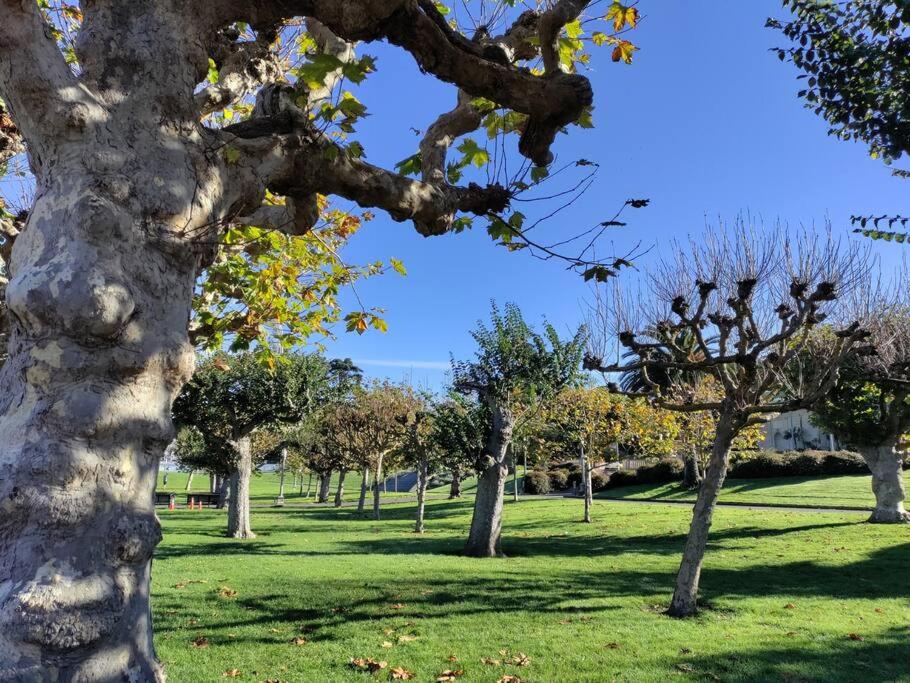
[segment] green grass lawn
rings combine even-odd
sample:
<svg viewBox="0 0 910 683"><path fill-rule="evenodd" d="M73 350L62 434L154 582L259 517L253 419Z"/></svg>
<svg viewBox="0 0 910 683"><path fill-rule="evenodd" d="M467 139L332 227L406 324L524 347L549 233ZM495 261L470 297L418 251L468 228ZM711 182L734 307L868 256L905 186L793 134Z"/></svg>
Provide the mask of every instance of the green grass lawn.
<svg viewBox="0 0 910 683"><path fill-rule="evenodd" d="M718 509L702 581L704 602L711 606L691 621L674 621L660 612L669 599L690 512L681 506L595 504L595 524L580 524L581 502L567 499L528 499L506 508L504 546L509 559L477 560L458 556L470 519L471 499L430 501L427 535L412 534L413 505L389 505L381 522L357 519L350 508L254 509L255 540L240 542L223 538L224 518L217 510L160 512L165 532L153 568L153 602L157 647L173 682L223 681L222 673L239 670L236 680L313 682L389 680L389 669L374 675L352 671L347 662L353 657L372 657L415 672L415 681L433 681L445 669L464 670L458 681L494 682L509 673L528 683L575 681L910 681L910 528L867 525L855 514Z"/></svg>
<svg viewBox="0 0 910 683"><path fill-rule="evenodd" d="M871 488L871 475L851 475L832 477L795 477L743 480L727 479L719 500L723 502L779 505L783 506L840 507L862 509L871 509L874 505L874 498ZM674 484L632 486L611 489L598 493L597 497L622 499L652 499L674 501L695 501L697 493ZM905 482L910 489L910 472L904 472Z"/></svg>

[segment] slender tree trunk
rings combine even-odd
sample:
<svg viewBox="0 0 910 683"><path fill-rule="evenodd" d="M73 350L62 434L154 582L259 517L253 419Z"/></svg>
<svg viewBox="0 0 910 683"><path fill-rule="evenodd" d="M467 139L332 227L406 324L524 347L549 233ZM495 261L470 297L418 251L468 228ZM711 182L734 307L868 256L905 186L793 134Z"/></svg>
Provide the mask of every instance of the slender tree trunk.
<svg viewBox="0 0 910 683"><path fill-rule="evenodd" d="M343 502L344 487L344 483L347 471L343 469L339 471L339 478L336 492L334 502L334 507L341 507Z"/></svg>
<svg viewBox="0 0 910 683"><path fill-rule="evenodd" d="M715 438L708 467L698 493L680 567L678 572L674 594L668 612L671 617L686 617L694 615L697 610L697 597L701 570L714 509L725 479L731 444L738 430L736 419L729 415L721 415L717 423Z"/></svg>
<svg viewBox="0 0 910 683"><path fill-rule="evenodd" d="M905 489L902 472L902 455L897 449L897 438L891 438L877 447L859 447L860 453L872 472L872 487L875 497L875 508L868 521L875 523L910 523L910 514L904 509Z"/></svg>
<svg viewBox="0 0 910 683"><path fill-rule="evenodd" d="M583 443L580 443L580 450L581 469L584 503L584 513L583 522L588 523L592 523L591 510L593 501L591 475L591 469Z"/></svg>
<svg viewBox="0 0 910 683"><path fill-rule="evenodd" d="M190 470L187 480L186 485L185 491L189 493L192 489L192 484L195 470Z"/></svg>
<svg viewBox="0 0 910 683"><path fill-rule="evenodd" d="M380 486L380 482L383 481L383 466L384 454L379 456L377 460L374 484L373 509L373 520L380 520L380 503L381 499Z"/></svg>
<svg viewBox="0 0 910 683"><path fill-rule="evenodd" d="M165 470L163 475L162 484L163 487L168 487L169 475L170 474L168 470Z"/></svg>
<svg viewBox="0 0 910 683"><path fill-rule="evenodd" d="M209 492L213 494L218 492L219 488L219 477L216 473L210 472L209 475Z"/></svg>
<svg viewBox="0 0 910 683"><path fill-rule="evenodd" d="M330 494L332 471L319 474L319 484L317 498L317 503L327 503L329 499Z"/></svg>
<svg viewBox="0 0 910 683"><path fill-rule="evenodd" d="M697 454L691 452L683 454L684 466L684 474L682 483L685 488L692 489L697 488L701 483L702 479Z"/></svg>
<svg viewBox="0 0 910 683"><path fill-rule="evenodd" d="M425 528L424 524L425 508L425 498L428 482L428 474L429 466L427 460L421 460L418 465L417 502L417 507L415 529L416 533L424 533Z"/></svg>
<svg viewBox="0 0 910 683"><path fill-rule="evenodd" d="M367 494L369 487L370 467L363 467L362 472L362 478L357 511L359 515L363 515L365 510L365 505Z"/></svg>
<svg viewBox="0 0 910 683"><path fill-rule="evenodd" d="M283 502L285 490L285 477L287 458L287 449L283 447L281 454L279 484L279 489L278 498Z"/></svg>
<svg viewBox="0 0 910 683"><path fill-rule="evenodd" d="M511 463L513 471L513 476L512 480L513 486L513 502L518 502L519 498L517 468L517 458L514 451L514 445L512 445L509 450L511 455Z"/></svg>
<svg viewBox="0 0 910 683"><path fill-rule="evenodd" d="M449 499L461 498L461 467L456 467L451 470L452 481L450 487Z"/></svg>
<svg viewBox="0 0 910 683"><path fill-rule="evenodd" d="M228 516L228 536L240 539L251 539L256 537L252 531L250 521L250 502L249 489L252 467L251 438L246 436L233 441L233 445L237 453L237 468L231 477L231 492Z"/></svg>
<svg viewBox="0 0 910 683"><path fill-rule="evenodd" d="M502 555L500 543L504 496L504 488L508 473L506 463L507 451L511 438L513 427L513 419L509 410L497 404L492 404L492 427L487 445L485 459L487 465L479 477L471 526L464 552L467 556L480 557L495 557Z"/></svg>
<svg viewBox="0 0 910 683"><path fill-rule="evenodd" d="M307 478L306 491L304 495L305 498L309 498L311 496L311 492L313 475L312 471L309 471ZM303 475L301 475L301 480L300 484L301 488L301 494L303 494Z"/></svg>

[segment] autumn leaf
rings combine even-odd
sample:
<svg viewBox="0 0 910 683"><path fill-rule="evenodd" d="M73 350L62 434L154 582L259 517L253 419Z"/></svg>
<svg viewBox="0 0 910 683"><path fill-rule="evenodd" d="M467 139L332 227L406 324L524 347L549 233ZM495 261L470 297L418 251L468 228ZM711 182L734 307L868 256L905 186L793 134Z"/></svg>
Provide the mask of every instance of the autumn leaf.
<svg viewBox="0 0 910 683"><path fill-rule="evenodd" d="M413 672L403 667L395 667L390 670L390 680L410 680L414 678L416 674Z"/></svg>
<svg viewBox="0 0 910 683"><path fill-rule="evenodd" d="M864 637L856 633L852 633L848 634L848 639L855 641L864 641Z"/></svg>
<svg viewBox="0 0 910 683"><path fill-rule="evenodd" d="M615 642L609 642L611 643L607 643L604 647L608 649L618 649L622 646L619 643Z"/></svg>
<svg viewBox="0 0 910 683"><path fill-rule="evenodd" d="M349 661L349 665L356 670L364 671L368 671L372 673L386 668L389 664L385 661L378 661L372 658L353 658Z"/></svg>
<svg viewBox="0 0 910 683"><path fill-rule="evenodd" d="M639 18L639 13L636 8L624 6L619 2L614 2L608 10L605 18L609 21L613 21L613 27L616 32L621 31L627 24L631 29L637 25Z"/></svg>
<svg viewBox="0 0 910 683"><path fill-rule="evenodd" d="M520 677L508 674L507 674L498 679L497 683L524 683Z"/></svg>
<svg viewBox="0 0 910 683"><path fill-rule="evenodd" d="M795 609L796 607L796 605L794 603L790 602L791 603L787 603L784 607L784 609Z"/></svg>
<svg viewBox="0 0 910 683"><path fill-rule="evenodd" d="M404 643L411 642L418 639L418 636L414 635L409 635L400 635L397 640L399 644Z"/></svg>
<svg viewBox="0 0 910 683"><path fill-rule="evenodd" d="M227 671L223 672L222 676L228 678L235 678L241 675L241 673L239 669L234 668Z"/></svg>
<svg viewBox="0 0 910 683"><path fill-rule="evenodd" d="M438 675L436 679L437 683L449 683L464 675L464 670L444 670Z"/></svg>
<svg viewBox="0 0 910 683"><path fill-rule="evenodd" d="M531 665L531 660L528 656L523 653L519 652L507 660L507 663L515 665L522 667Z"/></svg>
<svg viewBox="0 0 910 683"><path fill-rule="evenodd" d="M452 662L456 662L459 660L458 659L454 654L450 654L447 658L447 661Z"/></svg>
<svg viewBox="0 0 910 683"><path fill-rule="evenodd" d="M632 64L633 54L638 48L628 41L623 40L619 40L616 44L612 53L611 58L613 62L617 62L622 61L627 64Z"/></svg>
<svg viewBox="0 0 910 683"><path fill-rule="evenodd" d="M209 647L209 640L204 636L199 635L191 643L192 647L200 649Z"/></svg>
<svg viewBox="0 0 910 683"><path fill-rule="evenodd" d="M498 666L501 664L501 660L496 659L488 657L482 657L481 662L486 665L493 666Z"/></svg>
<svg viewBox="0 0 910 683"><path fill-rule="evenodd" d="M232 598L237 596L237 591L232 589L227 586L222 586L218 591L218 596L227 599Z"/></svg>
<svg viewBox="0 0 910 683"><path fill-rule="evenodd" d="M294 638L290 641L292 645L300 646L304 645L308 642L306 638L301 636L299 636Z"/></svg>
<svg viewBox="0 0 910 683"><path fill-rule="evenodd" d="M388 641L384 641L381 645L382 648L387 648L385 649L391 648L394 646L392 642Z"/></svg>

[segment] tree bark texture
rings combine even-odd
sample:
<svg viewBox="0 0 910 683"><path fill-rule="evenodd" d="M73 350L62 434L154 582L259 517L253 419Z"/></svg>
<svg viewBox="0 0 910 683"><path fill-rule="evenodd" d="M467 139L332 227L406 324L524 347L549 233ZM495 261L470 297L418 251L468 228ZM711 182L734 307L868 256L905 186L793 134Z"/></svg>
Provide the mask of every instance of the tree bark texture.
<svg viewBox="0 0 910 683"><path fill-rule="evenodd" d="M736 433L733 417L722 415L718 421L715 438L708 467L698 493L680 567L678 572L675 589L668 614L675 617L686 617L694 615L697 611L697 600L700 576L714 509L726 475L730 448Z"/></svg>
<svg viewBox="0 0 910 683"><path fill-rule="evenodd" d="M228 514L228 536L240 539L251 539L256 537L251 528L250 515L250 481L252 473L252 446L250 437L246 436L235 440L234 445L237 455L237 468L231 476L231 491Z"/></svg>
<svg viewBox="0 0 910 683"><path fill-rule="evenodd" d="M332 472L330 471L325 473L321 473L319 477L317 499L316 503L327 503L329 499L330 493Z"/></svg>
<svg viewBox="0 0 910 683"><path fill-rule="evenodd" d="M417 506L415 528L415 533L424 533L425 529L424 521L425 513L425 499L428 482L429 466L428 461L422 459L418 464L417 501Z"/></svg>
<svg viewBox="0 0 910 683"><path fill-rule="evenodd" d="M231 489L231 482L230 477L226 477L219 475L218 478L218 491L219 496L217 504L217 509L223 509L229 504Z"/></svg>
<svg viewBox="0 0 910 683"><path fill-rule="evenodd" d="M383 465L384 455L380 455L376 462L373 492L373 519L379 521L380 517L381 490L380 485L383 478Z"/></svg>
<svg viewBox="0 0 910 683"><path fill-rule="evenodd" d="M361 515L364 513L367 494L369 487L370 467L363 467L362 472L362 477L357 512Z"/></svg>
<svg viewBox="0 0 910 683"><path fill-rule="evenodd" d="M478 480L475 502L469 535L463 554L474 557L494 557L502 555L500 543L505 484L508 474L508 468L506 463L507 453L513 430L513 418L511 412L506 407L494 402L492 406L492 428L488 439L484 461L486 466Z"/></svg>
<svg viewBox="0 0 910 683"><path fill-rule="evenodd" d="M891 438L877 447L860 447L859 451L872 473L872 487L875 497L875 507L869 521L875 523L910 523L910 514L904 509L905 489L902 470L903 459L902 454L897 448L897 439Z"/></svg>
<svg viewBox="0 0 910 683"><path fill-rule="evenodd" d="M343 502L344 488L344 483L347 471L342 469L339 473L339 478L334 500L334 507L341 507Z"/></svg>
<svg viewBox="0 0 910 683"><path fill-rule="evenodd" d="M460 468L455 468L451 470L452 480L450 486L449 499L461 498L461 478L462 474Z"/></svg>
<svg viewBox="0 0 910 683"><path fill-rule="evenodd" d="M696 488L701 484L702 477L699 466L698 456L694 453L686 453L683 457L684 464L683 487L690 489Z"/></svg>

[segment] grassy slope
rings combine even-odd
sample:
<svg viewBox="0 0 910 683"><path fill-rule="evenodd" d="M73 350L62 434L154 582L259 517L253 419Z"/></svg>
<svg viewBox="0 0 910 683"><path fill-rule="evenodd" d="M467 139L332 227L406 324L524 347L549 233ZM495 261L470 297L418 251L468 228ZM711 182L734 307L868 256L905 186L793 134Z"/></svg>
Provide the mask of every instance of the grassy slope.
<svg viewBox="0 0 910 683"><path fill-rule="evenodd" d="M871 487L871 476L852 475L833 477L798 477L744 480L728 479L720 496L720 502L751 503L792 506L829 506L867 509L875 505ZM601 492L597 496L607 498L675 500L695 501L697 492L681 488L678 484L663 484L622 487ZM905 482L910 488L910 472L904 472Z"/></svg>
<svg viewBox="0 0 910 683"><path fill-rule="evenodd" d="M171 681L222 681L222 671L238 668L244 681L274 680L311 682L387 680L387 671L374 677L349 670L349 657L376 657L417 672L417 681L432 681L445 668L464 668L463 681L495 682L505 673L518 674L525 683L558 681L773 680L809 681L910 680L910 528L863 525L854 515L722 509L716 513L702 589L712 608L693 621L673 621L656 607L668 602L690 511L673 506L620 506L595 503L595 524L580 525L578 500L528 500L506 506L504 560L475 560L457 557L470 519L471 499L457 502L433 501L428 505L429 533L420 538L410 533L413 505L390 506L382 523L356 519L350 509L253 510L257 540L238 542L220 537L224 523L219 512L161 512L165 536L154 565L153 600L159 653L167 663ZM480 657L502 658L500 648L528 654L532 662L527 667L483 665ZM202 634L210 640L209 648L193 648L189 642ZM289 641L304 628L309 642L299 647ZM222 585L239 592L233 598L218 597ZM399 635L417 635L414 641L398 643Z"/></svg>

